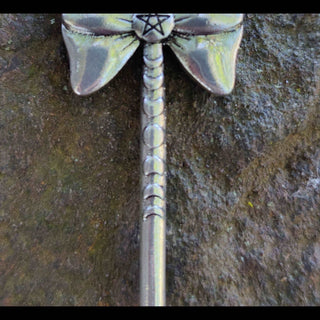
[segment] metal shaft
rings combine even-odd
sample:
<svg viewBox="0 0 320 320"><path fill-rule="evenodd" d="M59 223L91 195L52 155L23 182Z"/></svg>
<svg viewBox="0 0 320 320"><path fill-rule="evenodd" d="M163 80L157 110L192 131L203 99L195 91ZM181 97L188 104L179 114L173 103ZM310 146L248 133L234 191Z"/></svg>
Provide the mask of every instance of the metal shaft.
<svg viewBox="0 0 320 320"><path fill-rule="evenodd" d="M141 118L141 234L140 257L140 303L144 306L165 306L165 262L166 206L166 137L165 133L166 121L164 104L163 67L162 44L168 44L187 71L203 86L211 92L220 95L230 93L234 85L236 58L242 35L242 24L243 14L167 14L151 13L147 14L63 14L62 32L70 58L71 82L73 90L80 95L87 95L98 90L110 81L121 69L142 41L144 45L143 57L144 61Z"/></svg>
<svg viewBox="0 0 320 320"><path fill-rule="evenodd" d="M163 65L162 43L150 43L146 42L144 48L143 57L144 61L141 118L141 195L140 270L140 305L145 306L165 306L165 246L166 220L166 202L165 198L166 190L166 140L165 133L166 119L164 106Z"/></svg>

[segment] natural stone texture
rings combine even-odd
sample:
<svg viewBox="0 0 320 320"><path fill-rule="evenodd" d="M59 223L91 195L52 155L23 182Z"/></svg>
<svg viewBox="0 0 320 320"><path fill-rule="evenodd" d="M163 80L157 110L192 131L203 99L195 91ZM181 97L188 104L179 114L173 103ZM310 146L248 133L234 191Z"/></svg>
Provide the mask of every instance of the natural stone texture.
<svg viewBox="0 0 320 320"><path fill-rule="evenodd" d="M167 117L167 171L167 301L168 305L320 305L320 133L319 104L320 82L320 14L247 14L244 20L244 34L238 56L236 87L230 96L215 97L189 78L170 49L164 49ZM113 80L97 93L87 97L78 97L71 90L69 82L69 62L60 31L61 16L42 14L0 14L0 251L0 301L2 305L138 305L139 235L139 171L140 97L142 66L142 52L141 47Z"/></svg>

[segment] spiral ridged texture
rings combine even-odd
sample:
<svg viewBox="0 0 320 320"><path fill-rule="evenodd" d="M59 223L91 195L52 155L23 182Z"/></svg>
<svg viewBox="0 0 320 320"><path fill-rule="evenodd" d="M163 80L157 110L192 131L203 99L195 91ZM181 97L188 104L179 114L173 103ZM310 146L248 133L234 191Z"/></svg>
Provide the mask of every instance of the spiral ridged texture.
<svg viewBox="0 0 320 320"><path fill-rule="evenodd" d="M163 64L162 43L145 43L143 57L144 61L143 78L141 122L141 160L142 165L141 172L141 212L142 216L141 223L141 254L140 258L141 268L140 284L142 293L140 299L141 305L165 305L165 227L166 205L165 197L166 189L166 168L165 164L166 156L165 127L166 122L164 105Z"/></svg>

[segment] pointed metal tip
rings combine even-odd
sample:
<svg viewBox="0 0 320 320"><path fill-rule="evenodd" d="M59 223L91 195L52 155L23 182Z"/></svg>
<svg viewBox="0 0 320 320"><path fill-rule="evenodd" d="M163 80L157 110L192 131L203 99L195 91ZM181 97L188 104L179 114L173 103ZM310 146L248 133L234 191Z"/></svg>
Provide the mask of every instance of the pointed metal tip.
<svg viewBox="0 0 320 320"><path fill-rule="evenodd" d="M93 92L85 90L83 90L78 86L74 87L73 86L73 91L79 96L86 96L92 94L90 93L94 93Z"/></svg>

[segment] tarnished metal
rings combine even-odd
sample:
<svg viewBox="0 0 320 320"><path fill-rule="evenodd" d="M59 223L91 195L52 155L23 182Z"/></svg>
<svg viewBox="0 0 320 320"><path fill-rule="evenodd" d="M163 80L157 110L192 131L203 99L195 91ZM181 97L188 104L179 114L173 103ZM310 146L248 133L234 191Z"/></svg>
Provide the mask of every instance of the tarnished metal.
<svg viewBox="0 0 320 320"><path fill-rule="evenodd" d="M190 75L205 88L214 94L221 95L230 93L234 86L236 57L242 35L242 14L63 14L62 32L69 55L72 87L78 95L85 95L95 92L111 80L119 71L139 46L140 42L144 42L143 60L144 64L141 109L141 168L140 187L141 191L140 276L140 304L147 306L165 306L165 265L166 175L166 125L162 45L168 45L173 51Z"/></svg>

